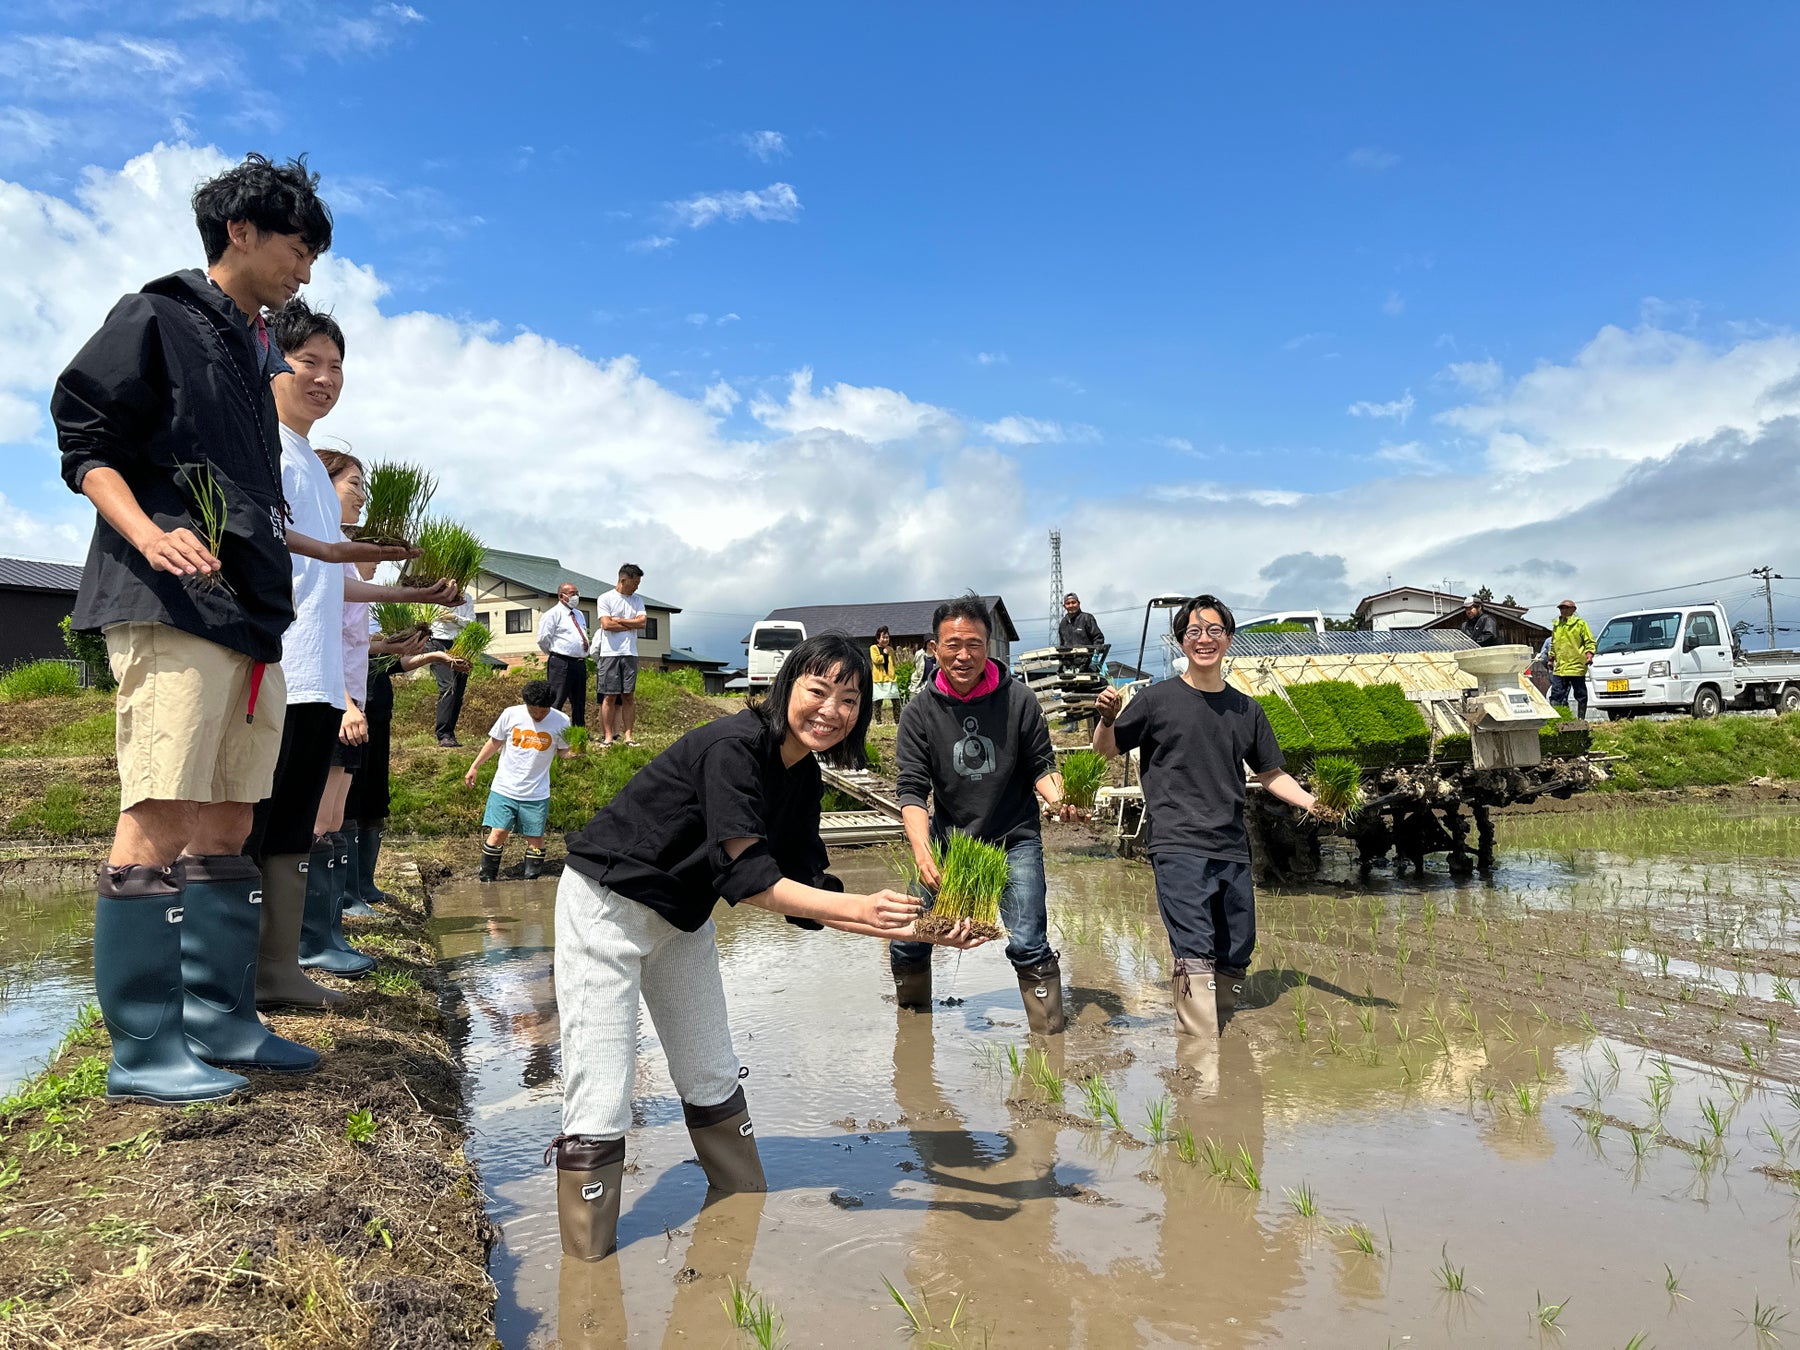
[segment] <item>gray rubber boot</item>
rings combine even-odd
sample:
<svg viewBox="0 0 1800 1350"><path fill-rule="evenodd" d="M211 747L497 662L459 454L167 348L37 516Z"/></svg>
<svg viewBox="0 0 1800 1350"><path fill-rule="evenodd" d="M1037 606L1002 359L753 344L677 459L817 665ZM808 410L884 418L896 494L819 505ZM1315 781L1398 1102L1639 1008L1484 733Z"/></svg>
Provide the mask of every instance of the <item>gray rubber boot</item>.
<svg viewBox="0 0 1800 1350"><path fill-rule="evenodd" d="M179 864L167 868L102 865L99 870L93 948L96 993L113 1046L107 1077L106 1098L176 1106L228 1097L248 1087L246 1078L208 1066L191 1052L184 1032L180 926L184 921L183 871Z"/></svg>
<svg viewBox="0 0 1800 1350"><path fill-rule="evenodd" d="M350 949L335 930L337 921L337 875L329 842L319 841L307 858L305 898L299 944L299 965L319 970L346 978L362 977L375 967L376 960Z"/></svg>
<svg viewBox="0 0 1800 1350"><path fill-rule="evenodd" d="M307 976L297 963L307 892L310 854L268 855L262 864L261 933L257 962L256 1001L257 1008L333 1008L345 1002L344 993L318 985Z"/></svg>
<svg viewBox="0 0 1800 1350"><path fill-rule="evenodd" d="M625 1151L624 1139L602 1140L588 1136L558 1135L545 1152L546 1165L554 1159L557 1170L557 1208L562 1250L566 1257L582 1261L598 1261L615 1251Z"/></svg>
<svg viewBox="0 0 1800 1350"><path fill-rule="evenodd" d="M916 964L890 963L895 982L896 1002L901 1009L928 1014L932 1006L932 968L929 960Z"/></svg>
<svg viewBox="0 0 1800 1350"><path fill-rule="evenodd" d="M342 900L341 913L343 917L366 918L379 916L365 898L367 880L362 874L364 857L361 845L359 824L354 821L346 821L341 832L345 847L340 853L341 893Z"/></svg>
<svg viewBox="0 0 1800 1350"><path fill-rule="evenodd" d="M189 1046L200 1059L228 1068L302 1074L318 1068L319 1052L274 1034L260 1021L255 1007L261 904L261 876L247 855L198 856L185 855L179 860L187 874L183 920L179 927L182 978L185 987L184 1026Z"/></svg>
<svg viewBox="0 0 1800 1350"><path fill-rule="evenodd" d="M1172 978L1172 987L1177 1034L1216 1041L1220 1033L1220 1011L1215 975L1209 963L1194 959L1177 959Z"/></svg>
<svg viewBox="0 0 1800 1350"><path fill-rule="evenodd" d="M721 1104L702 1107L683 1101L684 1117L700 1163L707 1176L710 1189L728 1193L765 1192L767 1187L742 1086Z"/></svg>
<svg viewBox="0 0 1800 1350"><path fill-rule="evenodd" d="M385 822L379 823L364 821L359 823L358 849L360 856L358 876L361 900L370 905L386 904L391 905L397 901L395 896L380 889L376 882L376 870L385 830Z"/></svg>
<svg viewBox="0 0 1800 1350"><path fill-rule="evenodd" d="M1017 968L1016 972L1031 1034L1054 1035L1064 1032L1066 1024L1058 953L1053 953L1048 959L1033 966Z"/></svg>

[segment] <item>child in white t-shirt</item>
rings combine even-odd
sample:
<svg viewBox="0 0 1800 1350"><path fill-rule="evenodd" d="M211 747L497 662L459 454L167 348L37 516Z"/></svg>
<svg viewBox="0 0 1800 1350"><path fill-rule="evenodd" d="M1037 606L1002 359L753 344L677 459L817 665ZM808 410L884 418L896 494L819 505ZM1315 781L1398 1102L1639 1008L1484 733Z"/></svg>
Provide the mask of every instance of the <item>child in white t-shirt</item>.
<svg viewBox="0 0 1800 1350"><path fill-rule="evenodd" d="M489 737L465 775L465 784L474 788L480 766L497 754L501 757L491 785L482 822L489 832L483 842L480 881L497 882L505 841L515 829L527 840L523 877L533 879L541 875L549 807L551 759L559 755L566 759L573 754L565 738L571 719L552 707L553 692L547 680L532 680L523 687L524 703L503 710L488 733Z"/></svg>

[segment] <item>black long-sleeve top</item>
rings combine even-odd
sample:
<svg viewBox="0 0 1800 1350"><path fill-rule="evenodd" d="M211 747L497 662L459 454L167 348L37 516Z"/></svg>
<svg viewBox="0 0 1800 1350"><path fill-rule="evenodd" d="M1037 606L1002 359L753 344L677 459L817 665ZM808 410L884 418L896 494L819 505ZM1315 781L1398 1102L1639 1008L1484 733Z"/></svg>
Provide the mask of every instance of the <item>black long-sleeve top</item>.
<svg viewBox="0 0 1800 1350"><path fill-rule="evenodd" d="M783 877L815 887L841 889L825 872L829 857L819 834L822 780L817 763L809 754L789 769L783 764L780 749L761 713L748 709L688 732L636 774L586 826L567 835L567 865L602 885L653 909L675 927L692 933L704 926L719 898L733 905L769 889ZM723 843L736 837L756 840L734 860L725 855Z"/></svg>

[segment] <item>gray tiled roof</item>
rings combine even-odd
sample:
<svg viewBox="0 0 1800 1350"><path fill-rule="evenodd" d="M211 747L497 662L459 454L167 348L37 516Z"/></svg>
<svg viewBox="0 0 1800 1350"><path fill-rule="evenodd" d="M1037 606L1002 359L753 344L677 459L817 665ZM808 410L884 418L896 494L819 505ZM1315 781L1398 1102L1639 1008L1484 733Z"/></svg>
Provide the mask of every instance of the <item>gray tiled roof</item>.
<svg viewBox="0 0 1800 1350"><path fill-rule="evenodd" d="M83 569L82 565L11 557L0 557L0 587L73 592L78 590Z"/></svg>
<svg viewBox="0 0 1800 1350"><path fill-rule="evenodd" d="M484 556L483 570L492 575L533 589L553 598L564 581L576 583L584 597L594 598L614 590L614 583L589 576L562 564L556 558L490 548ZM679 614L681 608L651 598L640 590L637 594L648 608Z"/></svg>
<svg viewBox="0 0 1800 1350"><path fill-rule="evenodd" d="M1230 649L1232 656L1340 655L1465 650L1472 644L1461 632L1421 628L1400 628L1387 630L1329 631L1322 633L1271 633L1240 630L1233 636Z"/></svg>
<svg viewBox="0 0 1800 1350"><path fill-rule="evenodd" d="M773 610L764 617L770 620L789 620L803 623L809 636L830 632L871 639L883 623L896 635L930 633L932 614L943 599L910 601L790 607ZM995 617L1002 635L1010 642L1019 641L1019 635L1011 620L1001 596L990 595L981 597Z"/></svg>

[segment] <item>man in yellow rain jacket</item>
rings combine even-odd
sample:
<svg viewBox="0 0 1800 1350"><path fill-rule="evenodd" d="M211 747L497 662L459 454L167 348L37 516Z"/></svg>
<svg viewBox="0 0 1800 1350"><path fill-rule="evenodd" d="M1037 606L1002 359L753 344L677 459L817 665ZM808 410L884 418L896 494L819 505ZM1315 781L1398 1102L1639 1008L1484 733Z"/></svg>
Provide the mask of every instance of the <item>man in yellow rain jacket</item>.
<svg viewBox="0 0 1800 1350"><path fill-rule="evenodd" d="M1574 696L1577 717L1584 719L1588 701L1587 674L1596 650L1595 637L1586 621L1576 615L1576 603L1567 598L1558 605L1559 616L1553 627L1549 641L1551 679L1550 702L1568 706L1571 691Z"/></svg>

